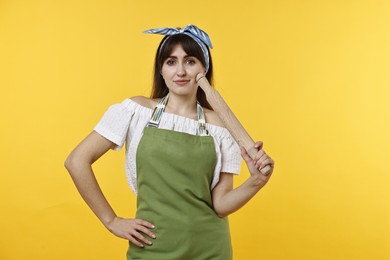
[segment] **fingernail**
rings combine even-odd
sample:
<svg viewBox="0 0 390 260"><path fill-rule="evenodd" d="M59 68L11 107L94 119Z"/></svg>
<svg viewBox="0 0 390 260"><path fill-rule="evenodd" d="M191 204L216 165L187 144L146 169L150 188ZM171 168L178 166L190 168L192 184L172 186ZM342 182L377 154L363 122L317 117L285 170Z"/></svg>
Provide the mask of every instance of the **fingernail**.
<svg viewBox="0 0 390 260"><path fill-rule="evenodd" d="M154 244L150 241L147 243L150 245Z"/></svg>
<svg viewBox="0 0 390 260"><path fill-rule="evenodd" d="M152 238L156 238L156 236L154 235L152 235Z"/></svg>
<svg viewBox="0 0 390 260"><path fill-rule="evenodd" d="M150 227L155 228L155 226L153 225Z"/></svg>

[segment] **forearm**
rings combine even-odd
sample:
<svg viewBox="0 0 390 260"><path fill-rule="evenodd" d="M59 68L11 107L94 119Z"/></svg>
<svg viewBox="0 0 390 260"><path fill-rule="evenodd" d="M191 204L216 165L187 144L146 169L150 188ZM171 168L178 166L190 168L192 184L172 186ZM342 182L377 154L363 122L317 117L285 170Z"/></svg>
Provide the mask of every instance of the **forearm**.
<svg viewBox="0 0 390 260"><path fill-rule="evenodd" d="M65 165L69 172L80 194L84 200L91 209L104 225L107 227L108 223L114 219L116 215L103 194L99 186L94 174L91 166L89 163L77 162L69 162Z"/></svg>
<svg viewBox="0 0 390 260"><path fill-rule="evenodd" d="M217 199L214 200L214 209L220 217L224 217L236 211L246 204L264 185L259 178L261 176L250 176L246 181L236 188L226 192Z"/></svg>

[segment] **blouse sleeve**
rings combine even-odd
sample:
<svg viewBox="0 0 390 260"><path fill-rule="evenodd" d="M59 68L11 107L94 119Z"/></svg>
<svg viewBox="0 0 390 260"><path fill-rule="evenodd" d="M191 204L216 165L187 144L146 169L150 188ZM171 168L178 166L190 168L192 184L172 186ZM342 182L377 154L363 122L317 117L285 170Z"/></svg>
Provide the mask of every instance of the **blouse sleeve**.
<svg viewBox="0 0 390 260"><path fill-rule="evenodd" d="M110 141L117 145L112 149L116 150L120 150L123 146L125 142L130 123L134 113L134 108L133 110L132 104L129 99L127 99L121 103L115 104L110 106L93 130L95 131Z"/></svg>
<svg viewBox="0 0 390 260"><path fill-rule="evenodd" d="M236 174L239 174L240 172L242 160L241 153L239 146L233 138L229 132L227 135L222 138L221 143L221 159L222 163L221 172Z"/></svg>

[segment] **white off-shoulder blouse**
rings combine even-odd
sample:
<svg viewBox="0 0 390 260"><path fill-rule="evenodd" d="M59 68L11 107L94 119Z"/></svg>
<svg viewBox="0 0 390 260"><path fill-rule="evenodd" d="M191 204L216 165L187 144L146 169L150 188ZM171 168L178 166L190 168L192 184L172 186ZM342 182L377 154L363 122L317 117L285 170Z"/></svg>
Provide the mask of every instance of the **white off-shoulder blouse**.
<svg viewBox="0 0 390 260"><path fill-rule="evenodd" d="M137 147L143 134L143 129L149 121L153 111L152 109L145 107L130 99L126 99L121 103L111 105L95 127L94 130L107 139L116 144L113 150L120 150L126 143L125 162L125 169L128 183L131 189L137 194L136 154ZM219 181L220 172L235 174L239 174L241 166L242 160L239 146L235 141L226 128L206 123L206 127L210 134L214 140L217 158L217 163L215 168L212 182L210 188L213 189ZM199 125L198 121L185 117L170 113L164 112L160 122L159 128L181 132L196 135Z"/></svg>

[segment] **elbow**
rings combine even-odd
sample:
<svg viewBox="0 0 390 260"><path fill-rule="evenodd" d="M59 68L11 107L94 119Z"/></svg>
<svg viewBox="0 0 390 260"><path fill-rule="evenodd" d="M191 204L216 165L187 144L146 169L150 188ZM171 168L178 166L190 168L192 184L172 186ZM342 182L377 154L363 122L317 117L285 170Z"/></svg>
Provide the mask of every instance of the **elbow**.
<svg viewBox="0 0 390 260"><path fill-rule="evenodd" d="M77 171L75 170L78 166L79 162L78 158L77 158L71 153L66 159L64 163L64 166L68 171L70 175L73 175L74 171L75 172Z"/></svg>
<svg viewBox="0 0 390 260"><path fill-rule="evenodd" d="M217 216L220 218L224 218L228 216L228 214L223 214L217 213Z"/></svg>
<svg viewBox="0 0 390 260"><path fill-rule="evenodd" d="M216 214L219 218L223 218L227 216L231 213L227 202L221 198L223 198L223 196L216 196L222 194L215 194L213 197L213 209Z"/></svg>
<svg viewBox="0 0 390 260"><path fill-rule="evenodd" d="M216 214L219 218L223 218L228 216L231 213L219 207L215 207L214 205L214 210Z"/></svg>
<svg viewBox="0 0 390 260"><path fill-rule="evenodd" d="M70 176L74 181L79 178L79 177L81 174L80 163L79 158L76 157L71 154L65 159L64 165L68 172Z"/></svg>
<svg viewBox="0 0 390 260"><path fill-rule="evenodd" d="M86 155L76 150L73 150L68 156L65 160L64 162L64 166L73 179L83 174L87 169L91 167L92 163L90 156L86 156Z"/></svg>
<svg viewBox="0 0 390 260"><path fill-rule="evenodd" d="M74 160L71 154L66 158L66 159L64 163L64 167L70 172L74 165Z"/></svg>

